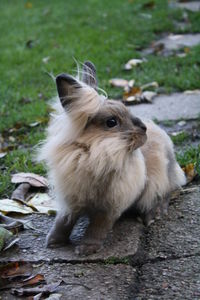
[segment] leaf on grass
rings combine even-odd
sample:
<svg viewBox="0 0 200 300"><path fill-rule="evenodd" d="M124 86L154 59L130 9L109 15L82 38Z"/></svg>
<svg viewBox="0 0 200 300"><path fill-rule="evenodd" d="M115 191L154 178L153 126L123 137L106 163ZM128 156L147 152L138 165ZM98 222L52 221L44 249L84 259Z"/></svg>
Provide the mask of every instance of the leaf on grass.
<svg viewBox="0 0 200 300"><path fill-rule="evenodd" d="M46 214L47 213L50 211L56 211L56 207L55 207L54 203L51 198L47 193L37 193L35 196L28 201L28 204L31 205L36 208L38 212Z"/></svg>
<svg viewBox="0 0 200 300"><path fill-rule="evenodd" d="M184 167L183 166L183 171L185 172L187 179L187 183L192 182L197 175L197 170L196 172L195 165L192 163L189 164Z"/></svg>
<svg viewBox="0 0 200 300"><path fill-rule="evenodd" d="M129 85L127 84L129 83L128 80L117 78L112 78L114 79L110 79L109 82L113 87L120 87L124 88Z"/></svg>
<svg viewBox="0 0 200 300"><path fill-rule="evenodd" d="M0 251L4 248L6 241L8 241L13 235L11 232L4 228L0 226Z"/></svg>
<svg viewBox="0 0 200 300"><path fill-rule="evenodd" d="M123 100L128 102L131 101L139 102L140 101L140 97L142 93L142 91L140 87L133 87L130 89L128 90L130 91L124 92L123 96Z"/></svg>
<svg viewBox="0 0 200 300"><path fill-rule="evenodd" d="M33 213L33 209L27 206L23 205L17 201L10 199L4 199L0 200L0 211L7 214L7 213L16 212L14 213L28 214Z"/></svg>
<svg viewBox="0 0 200 300"><path fill-rule="evenodd" d="M146 9L153 9L155 6L155 1L151 0L152 1L149 1L143 4L143 8Z"/></svg>
<svg viewBox="0 0 200 300"><path fill-rule="evenodd" d="M45 285L42 287L24 288L12 289L11 292L13 295L22 296L29 296L36 295L41 293L41 296L45 295L49 295L49 294L54 292L55 291L56 291L60 284L61 284L62 280L51 284ZM39 299L41 298L36 298Z"/></svg>
<svg viewBox="0 0 200 300"><path fill-rule="evenodd" d="M25 5L26 10L27 9L31 9L32 7L32 3L30 2L26 2Z"/></svg>
<svg viewBox="0 0 200 300"><path fill-rule="evenodd" d="M126 70L130 70L134 67L144 62L144 60L142 59L131 59L125 64L124 69Z"/></svg>
<svg viewBox="0 0 200 300"><path fill-rule="evenodd" d="M42 60L43 63L47 64L50 58L50 56L46 57L45 56Z"/></svg>
<svg viewBox="0 0 200 300"><path fill-rule="evenodd" d="M141 86L141 88L143 91L150 88L158 88L159 86L158 82L154 81L149 83L148 83Z"/></svg>
<svg viewBox="0 0 200 300"><path fill-rule="evenodd" d="M19 173L12 175L11 183L28 183L32 186L37 187L48 187L48 183L47 179L42 176L32 173L25 173L21 172L23 173Z"/></svg>
<svg viewBox="0 0 200 300"><path fill-rule="evenodd" d="M27 262L20 261L18 262L12 262L2 266L0 266L0 278L6 279L7 278L15 278L20 276L21 277L26 277L31 275L32 273L32 268L31 264Z"/></svg>
<svg viewBox="0 0 200 300"><path fill-rule="evenodd" d="M0 158L2 158L6 156L7 154L7 152L0 152Z"/></svg>

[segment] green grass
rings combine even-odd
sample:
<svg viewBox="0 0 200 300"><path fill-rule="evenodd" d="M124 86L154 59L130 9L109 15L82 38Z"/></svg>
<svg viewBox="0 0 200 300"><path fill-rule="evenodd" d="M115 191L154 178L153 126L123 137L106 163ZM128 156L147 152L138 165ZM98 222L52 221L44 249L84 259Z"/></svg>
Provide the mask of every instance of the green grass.
<svg viewBox="0 0 200 300"><path fill-rule="evenodd" d="M194 164L196 170L199 176L200 176L200 145L199 145L195 147L188 147L188 148L184 153L181 151L176 154L177 158L178 161L181 166L185 166L191 163Z"/></svg>
<svg viewBox="0 0 200 300"><path fill-rule="evenodd" d="M21 171L44 172L42 166L38 166L32 163L33 148L44 135L44 123L34 128L28 127L31 123L48 116L47 100L56 94L55 84L45 72L56 74L63 72L76 74L76 66L73 57L82 62L87 59L93 61L97 68L100 87L106 90L111 98L119 95L119 90L111 88L108 82L110 78L121 77L129 79L134 78L139 85L152 81L157 81L162 88L168 92L199 88L200 75L199 71L200 59L200 46L194 47L185 58L153 56L148 56L148 61L129 72L123 71L123 66L130 58L141 58L140 50L146 48L163 33L170 32L179 33L175 26L173 21L183 21L183 11L170 8L167 0L155 0L152 8L146 5L150 0L114 0L106 1L93 0L79 1L52 0L46 1L36 0L27 2L23 0L14 1L8 0L1 0L0 5L0 25L2 29L0 37L1 50L0 61L0 89L1 93L0 102L0 131L8 144L8 135L16 138L16 145L15 150L9 152L6 157L0 159L0 194L4 196L10 194L10 190L13 188L9 182L11 173ZM183 32L198 32L200 25L199 13L188 13L190 24ZM8 131L19 124L20 130ZM45 57L50 57L46 64L42 61Z"/></svg>
<svg viewBox="0 0 200 300"><path fill-rule="evenodd" d="M180 145L189 140L190 140L190 136L189 133L185 132L181 132L175 136L171 136L171 138L174 144L176 145Z"/></svg>

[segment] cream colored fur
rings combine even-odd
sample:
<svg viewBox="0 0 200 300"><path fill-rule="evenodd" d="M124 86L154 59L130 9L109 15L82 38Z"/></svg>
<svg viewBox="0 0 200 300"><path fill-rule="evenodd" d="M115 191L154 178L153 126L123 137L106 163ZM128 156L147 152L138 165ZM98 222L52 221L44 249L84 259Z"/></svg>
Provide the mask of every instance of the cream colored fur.
<svg viewBox="0 0 200 300"><path fill-rule="evenodd" d="M85 211L88 207L94 210L101 210L105 211L115 220L127 209L137 201L137 205L142 212L147 212L155 207L155 202L164 197L171 191L185 183L185 177L183 172L175 160L174 155L173 145L167 134L151 121L142 121L146 124L147 130L147 142L142 146L132 150L131 152L127 150L127 143L126 139L121 138L121 133L103 131L99 129L84 131L88 120L94 116L104 107L110 103L111 106L119 106L119 109L125 114L129 114L128 110L120 103L110 101L101 96L93 89L81 83L83 87L76 92L72 92L70 108L66 109L61 105L60 101L57 97L53 106L55 112L51 115L51 120L47 132L47 138L40 149L38 159L41 161L45 161L48 167L51 184L54 187L55 197L61 211L71 213Z"/></svg>

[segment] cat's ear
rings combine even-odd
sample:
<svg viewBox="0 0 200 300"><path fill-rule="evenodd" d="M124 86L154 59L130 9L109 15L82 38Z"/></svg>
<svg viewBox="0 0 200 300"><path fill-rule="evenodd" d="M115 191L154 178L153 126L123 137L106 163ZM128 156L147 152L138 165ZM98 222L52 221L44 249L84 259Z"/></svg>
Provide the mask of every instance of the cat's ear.
<svg viewBox="0 0 200 300"><path fill-rule="evenodd" d="M97 84L96 69L93 63L89 61L85 61L87 62L84 62L83 66L82 75L83 73L82 77L82 81L89 86L93 87L91 88L97 89Z"/></svg>
<svg viewBox="0 0 200 300"><path fill-rule="evenodd" d="M56 77L56 82L58 94L62 105L65 108L73 102L77 96L77 89L81 88L82 87L80 83L73 77L67 74L61 74Z"/></svg>

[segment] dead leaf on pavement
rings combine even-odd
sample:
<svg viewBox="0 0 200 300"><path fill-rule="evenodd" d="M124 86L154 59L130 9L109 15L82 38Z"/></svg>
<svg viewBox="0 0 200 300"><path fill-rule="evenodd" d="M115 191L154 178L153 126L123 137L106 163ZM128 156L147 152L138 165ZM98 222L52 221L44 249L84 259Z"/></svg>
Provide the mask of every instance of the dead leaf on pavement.
<svg viewBox="0 0 200 300"><path fill-rule="evenodd" d="M20 261L18 262L12 262L2 266L0 266L0 278L5 278L3 279L9 278L22 277L26 277L31 275L32 273L32 268L31 264L27 262Z"/></svg>
<svg viewBox="0 0 200 300"><path fill-rule="evenodd" d="M3 251L5 251L14 246L19 240L19 238L15 238L9 241L8 242L7 244L6 242L5 248L4 246Z"/></svg>
<svg viewBox="0 0 200 300"><path fill-rule="evenodd" d="M50 213L48 212L50 211L55 211L57 210L54 203L51 198L47 193L38 193L34 196L28 202L28 204L36 208L38 212L46 214Z"/></svg>
<svg viewBox="0 0 200 300"><path fill-rule="evenodd" d="M32 173L25 173L21 172L23 173L19 173L12 175L11 183L28 183L32 186L37 187L48 187L48 183L47 179L42 176Z"/></svg>
<svg viewBox="0 0 200 300"><path fill-rule="evenodd" d="M13 212L18 213L25 214L29 214L34 212L32 208L26 205L21 204L19 201L17 201L10 199L1 199L0 202L0 211L6 214L9 213Z"/></svg>
<svg viewBox="0 0 200 300"><path fill-rule="evenodd" d="M33 275L23 280L23 282L22 286L26 286L40 284L45 282L45 280L44 275L40 274L36 274L38 275Z"/></svg>
<svg viewBox="0 0 200 300"><path fill-rule="evenodd" d="M0 226L6 229L11 231L11 232L15 234L24 229L35 229L32 225L31 221L29 220L25 220L13 218L6 216L1 213L0 214Z"/></svg>
<svg viewBox="0 0 200 300"><path fill-rule="evenodd" d="M12 289L11 292L13 295L22 296L30 296L34 295L41 294L41 296L48 295L53 292L56 291L60 284L61 284L62 280L60 281L46 285L45 285L42 287L24 288L22 288ZM36 298L39 299L41 298Z"/></svg>

